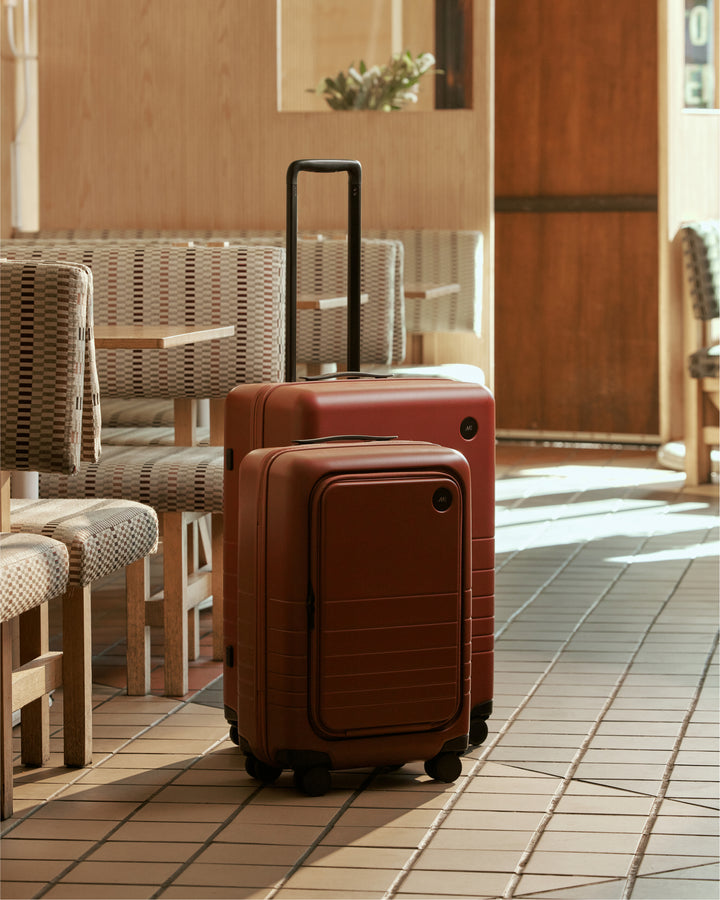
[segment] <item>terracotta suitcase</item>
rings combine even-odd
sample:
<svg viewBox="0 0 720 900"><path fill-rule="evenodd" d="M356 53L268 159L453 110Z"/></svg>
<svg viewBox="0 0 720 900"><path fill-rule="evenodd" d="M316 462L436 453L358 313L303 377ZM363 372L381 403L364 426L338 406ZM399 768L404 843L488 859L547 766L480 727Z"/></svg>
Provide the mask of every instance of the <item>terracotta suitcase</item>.
<svg viewBox="0 0 720 900"><path fill-rule="evenodd" d="M238 495L239 467L245 455L255 448L286 446L296 440L343 434L395 435L402 439L431 442L458 450L467 458L472 474L472 704L470 740L475 746L487 737L487 719L492 710L493 684L494 571L494 399L484 386L441 379L342 377L329 380L239 386L228 395L225 408L224 627L225 634L224 703L231 736L237 738L237 680L235 668L240 656L237 649ZM298 161L288 168L287 314L287 373L294 379L297 206L297 177L299 171L347 171L349 188L348 289L351 310L360 308L359 291L360 165L354 161ZM351 367L359 367L359 316L350 316L348 328L348 360Z"/></svg>
<svg viewBox="0 0 720 900"><path fill-rule="evenodd" d="M263 782L275 781L282 769L293 769L297 787L311 795L323 794L330 785L330 770L372 766L398 766L415 759L425 760L426 772L440 781L453 781L461 772L460 756L468 747L470 700L471 599L469 466L461 453L429 444L391 440L347 443L314 443L252 451L240 465L239 496L237 643L238 733L248 772Z"/></svg>

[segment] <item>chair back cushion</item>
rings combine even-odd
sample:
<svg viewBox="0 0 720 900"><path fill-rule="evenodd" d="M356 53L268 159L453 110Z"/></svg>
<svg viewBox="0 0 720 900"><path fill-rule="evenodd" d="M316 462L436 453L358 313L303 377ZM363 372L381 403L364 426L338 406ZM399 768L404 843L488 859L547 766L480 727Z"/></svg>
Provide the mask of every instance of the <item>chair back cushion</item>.
<svg viewBox="0 0 720 900"><path fill-rule="evenodd" d="M2 321L0 353L2 382L1 407L2 440L0 468L73 474L82 460L97 460L100 450L100 423L97 375L92 356L91 331L87 325L92 322L92 274L83 265L47 263L35 260L16 261L4 260L0 262L0 286Z"/></svg>
<svg viewBox="0 0 720 900"><path fill-rule="evenodd" d="M280 381L284 376L285 271L283 249L266 246L190 246L166 242L150 243L144 240L50 241L8 241L3 244L3 254L78 262L93 270L96 324L235 325L235 336L166 350L96 350L102 397L222 398L238 383Z"/></svg>
<svg viewBox="0 0 720 900"><path fill-rule="evenodd" d="M684 256L685 269L696 318L707 321L720 316L720 220L706 220L685 223L680 230Z"/></svg>

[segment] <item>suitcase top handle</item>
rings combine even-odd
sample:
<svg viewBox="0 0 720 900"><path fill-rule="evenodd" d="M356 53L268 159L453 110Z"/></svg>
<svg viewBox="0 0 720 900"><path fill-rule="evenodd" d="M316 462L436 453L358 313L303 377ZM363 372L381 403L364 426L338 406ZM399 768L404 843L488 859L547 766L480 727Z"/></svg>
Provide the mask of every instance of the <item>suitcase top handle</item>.
<svg viewBox="0 0 720 900"><path fill-rule="evenodd" d="M360 185L362 180L362 167L358 160L330 159L300 159L292 162L289 166L287 172L287 185L296 184L299 172L303 171L319 173L347 172L351 184Z"/></svg>
<svg viewBox="0 0 720 900"><path fill-rule="evenodd" d="M292 161L287 170L286 231L286 381L296 381L297 251L297 180L299 172L325 173L348 172L348 273L347 288L348 306L347 329L347 366L349 370L360 370L360 324L361 310L360 295L361 273L361 189L362 171L361 164L356 160L320 159L303 159Z"/></svg>

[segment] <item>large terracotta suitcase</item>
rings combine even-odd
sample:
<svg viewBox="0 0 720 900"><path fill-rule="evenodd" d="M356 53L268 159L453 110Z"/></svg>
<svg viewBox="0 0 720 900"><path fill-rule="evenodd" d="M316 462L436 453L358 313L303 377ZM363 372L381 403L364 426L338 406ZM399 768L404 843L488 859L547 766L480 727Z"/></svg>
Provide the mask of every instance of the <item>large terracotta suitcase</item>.
<svg viewBox="0 0 720 900"><path fill-rule="evenodd" d="M238 490L240 462L253 448L286 446L296 440L346 434L369 435L394 435L404 439L430 442L459 450L468 460L472 475L472 608L471 743L476 746L487 737L487 719L492 710L493 684L494 571L494 487L495 425L494 400L489 390L481 385L434 378L403 378L339 377L333 380L238 386L228 395L225 406L224 629L225 639L224 704L232 738L237 738L237 664L241 661L236 642L237 623L238 533ZM296 161L288 168L287 313L287 375L294 380L297 206L297 177L299 171L348 171L348 292L351 312L360 308L359 284L360 166L356 161ZM348 366L359 368L359 315L348 317Z"/></svg>
<svg viewBox="0 0 720 900"><path fill-rule="evenodd" d="M468 745L470 702L471 595L469 466L459 452L430 444L393 441L311 443L249 452L240 466L239 495L237 642L238 734L249 774L270 783L285 769L293 769L297 787L314 796L327 791L331 770L371 766L397 766L416 759L424 760L427 773L438 780L452 782L461 772L460 757Z"/></svg>

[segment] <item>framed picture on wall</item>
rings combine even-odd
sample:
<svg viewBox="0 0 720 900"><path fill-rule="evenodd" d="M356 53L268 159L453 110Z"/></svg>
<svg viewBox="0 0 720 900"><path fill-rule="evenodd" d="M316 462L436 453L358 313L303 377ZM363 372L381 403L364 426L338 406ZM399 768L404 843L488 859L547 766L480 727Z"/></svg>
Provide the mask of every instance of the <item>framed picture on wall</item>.
<svg viewBox="0 0 720 900"><path fill-rule="evenodd" d="M715 0L685 0L685 53L684 76L684 108L713 108L717 107L716 62L716 55L718 51L716 44L716 18L717 12Z"/></svg>

